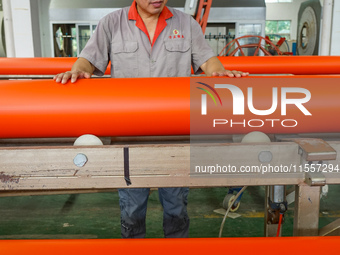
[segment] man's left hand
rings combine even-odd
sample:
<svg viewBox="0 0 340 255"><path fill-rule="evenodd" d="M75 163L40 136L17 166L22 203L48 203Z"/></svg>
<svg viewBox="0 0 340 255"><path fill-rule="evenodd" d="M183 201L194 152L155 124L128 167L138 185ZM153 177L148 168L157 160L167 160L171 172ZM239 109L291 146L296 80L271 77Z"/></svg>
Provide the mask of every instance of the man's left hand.
<svg viewBox="0 0 340 255"><path fill-rule="evenodd" d="M238 71L234 70L233 71L227 70L223 70L225 71L213 72L211 76L215 77L218 76L227 76L232 78L234 77L238 78L247 76L250 74L247 72Z"/></svg>

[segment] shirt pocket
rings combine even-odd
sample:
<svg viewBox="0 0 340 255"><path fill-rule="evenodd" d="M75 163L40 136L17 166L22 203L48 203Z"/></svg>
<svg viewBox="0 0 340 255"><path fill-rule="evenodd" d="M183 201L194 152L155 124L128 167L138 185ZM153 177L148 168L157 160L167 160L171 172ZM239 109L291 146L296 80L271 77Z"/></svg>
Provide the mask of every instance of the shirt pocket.
<svg viewBox="0 0 340 255"><path fill-rule="evenodd" d="M164 42L165 47L167 56L167 67L166 65L168 77L181 77L190 76L191 72L191 45L189 41L180 39L172 39Z"/></svg>
<svg viewBox="0 0 340 255"><path fill-rule="evenodd" d="M111 71L111 75L116 78L127 78L138 77L138 42L130 41L126 41L122 42L117 42L111 43L111 64L112 62Z"/></svg>

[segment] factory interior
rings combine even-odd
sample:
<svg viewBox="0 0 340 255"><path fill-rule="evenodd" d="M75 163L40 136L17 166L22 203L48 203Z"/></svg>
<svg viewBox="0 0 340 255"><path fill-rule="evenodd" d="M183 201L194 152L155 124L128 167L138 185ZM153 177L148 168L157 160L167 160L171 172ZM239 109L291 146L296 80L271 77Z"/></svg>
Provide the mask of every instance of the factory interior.
<svg viewBox="0 0 340 255"><path fill-rule="evenodd" d="M0 0L0 254L101 254L145 252L152 254L226 252L233 246L237 254L271 254L277 250L293 247L291 254L338 253L340 230L340 160L336 153L340 150L340 86L340 0L168 0L167 6L191 15L201 26L205 40L226 69L250 72L248 77L237 79L209 77L192 73L192 77L140 78L117 78L113 87L110 75L110 64L103 77L96 76L75 82L83 86L57 84L53 79L56 74L69 71L96 30L99 20L110 13L131 5L131 0ZM158 189L164 187L189 187L187 209L190 220L189 237L180 240L163 238L163 212ZM150 188L146 216L146 237L140 240L123 240L121 233L121 214L118 191L122 188ZM202 125L208 107L208 115L214 111L213 132L209 121ZM216 108L224 102L229 112L223 115ZM101 86L106 89L106 93L95 89ZM231 93L220 94L226 87Z"/></svg>

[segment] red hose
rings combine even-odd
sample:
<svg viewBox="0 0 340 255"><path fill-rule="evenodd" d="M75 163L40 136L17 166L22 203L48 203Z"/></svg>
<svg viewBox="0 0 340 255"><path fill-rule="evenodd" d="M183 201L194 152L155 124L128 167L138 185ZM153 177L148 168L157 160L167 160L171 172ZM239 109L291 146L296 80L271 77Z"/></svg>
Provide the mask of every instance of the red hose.
<svg viewBox="0 0 340 255"><path fill-rule="evenodd" d="M283 215L281 212L280 214L278 226L276 237L279 237L280 235L280 230L282 222Z"/></svg>

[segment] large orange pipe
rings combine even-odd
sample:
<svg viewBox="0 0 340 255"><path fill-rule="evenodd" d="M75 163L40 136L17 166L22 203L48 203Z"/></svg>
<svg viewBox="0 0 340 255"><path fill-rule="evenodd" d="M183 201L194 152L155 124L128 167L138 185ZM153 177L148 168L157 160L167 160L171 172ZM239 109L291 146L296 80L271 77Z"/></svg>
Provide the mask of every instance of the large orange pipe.
<svg viewBox="0 0 340 255"><path fill-rule="evenodd" d="M73 84L62 85L51 80L40 80L22 81L18 80L0 81L0 138L31 137L71 137L86 134L92 134L100 136L145 135L177 135L189 133L190 119L190 104L189 100L190 92L189 88L190 78L178 78L170 79L162 78L119 79L109 78L107 79L86 79L80 80Z"/></svg>
<svg viewBox="0 0 340 255"><path fill-rule="evenodd" d="M272 251L289 251L289 254L307 255L316 254L338 254L340 237L286 237L270 238L254 237L252 238L197 238L175 239L135 239L125 240L121 239L101 240L6 240L0 241L1 253L13 255L43 255L47 254L52 255L94 255L99 254L103 255L110 254L123 254L128 255L132 254L165 255L171 255L175 254L184 255L192 254L199 255L228 253L227 251L238 254L267 255L276 254Z"/></svg>
<svg viewBox="0 0 340 255"><path fill-rule="evenodd" d="M231 70L239 70L253 74L294 74L298 75L309 74L340 74L340 56L273 56L255 57L219 57L225 68ZM52 75L70 70L77 58L0 58L0 75ZM105 73L110 75L110 65Z"/></svg>
<svg viewBox="0 0 340 255"><path fill-rule="evenodd" d="M278 87L278 91L283 87L301 87L309 90L311 94L311 100L303 105L311 112L313 116L305 116L297 106L287 105L287 115L281 117L280 102L276 111L269 116L258 116L253 114L246 109L244 115L232 116L232 97L223 102L229 112L218 117L236 121L255 119L280 119L275 122L275 127L271 127L271 121L259 128L243 127L239 124L232 127L225 125L219 125L219 132L226 134L247 133L255 130L267 133L287 133L340 132L340 121L338 117L340 110L340 76L287 76L283 77L249 77L237 79L227 78L174 78L86 79L80 80L73 84L62 85L51 80L42 80L22 81L18 80L6 81L0 81L0 138L47 137L71 137L86 134L93 134L99 136L129 136L152 135L190 135L190 112L200 112L201 106L199 100L190 110L190 81L194 83L193 90L199 92L196 81L203 81L211 84L222 83L233 84L241 89L247 98L247 87L253 87L254 100L254 106L259 109L269 109L272 101L272 87ZM299 124L293 128L287 128L280 125L282 119L295 119ZM199 132L205 133L204 125L212 126L210 122L204 119L199 125ZM252 121L252 125L259 126L259 121ZM218 90L221 95L227 90Z"/></svg>

